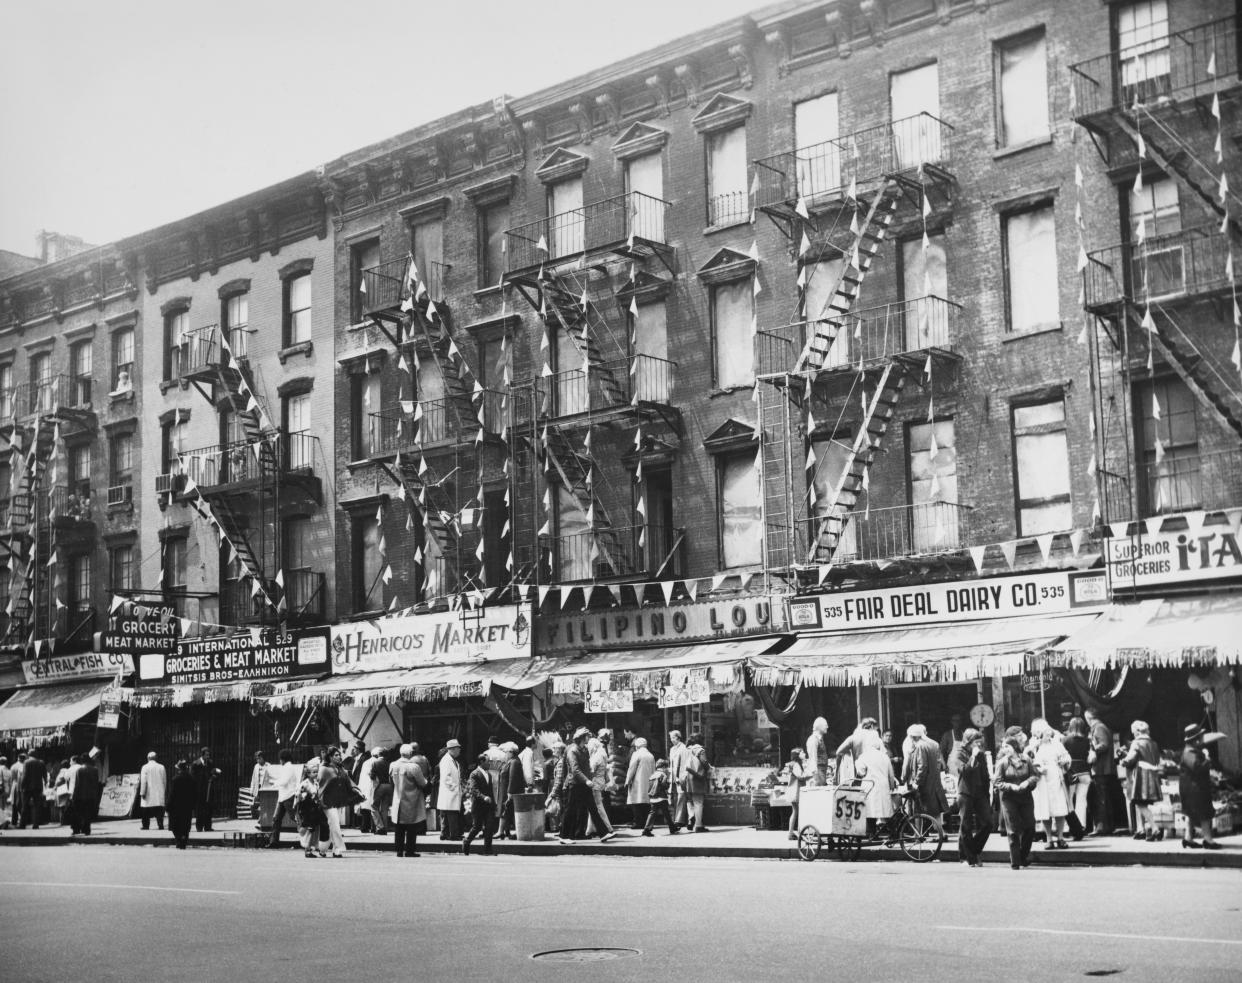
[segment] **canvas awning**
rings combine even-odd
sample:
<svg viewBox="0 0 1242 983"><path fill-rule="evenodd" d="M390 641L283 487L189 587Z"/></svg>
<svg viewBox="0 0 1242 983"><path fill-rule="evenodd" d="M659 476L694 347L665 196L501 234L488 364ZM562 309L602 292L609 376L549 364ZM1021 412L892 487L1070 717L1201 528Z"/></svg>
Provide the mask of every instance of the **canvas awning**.
<svg viewBox="0 0 1242 983"><path fill-rule="evenodd" d="M1114 603L1095 623L1083 627L1052 648L1052 654L1064 664L1079 668L1132 665L1145 666L1226 665L1242 663L1242 594L1146 600L1130 604Z"/></svg>
<svg viewBox="0 0 1242 983"><path fill-rule="evenodd" d="M266 704L277 710L293 707L350 705L367 706L400 702L423 702L454 697L486 696L493 685L506 689L529 689L546 682L552 670L562 665L563 660L534 658L432 666L337 675L265 698Z"/></svg>
<svg viewBox="0 0 1242 983"><path fill-rule="evenodd" d="M64 735L72 724L98 709L102 693L117 682L114 677L100 678L21 688L0 707L0 737L15 740L50 739Z"/></svg>
<svg viewBox="0 0 1242 983"><path fill-rule="evenodd" d="M682 684L691 676L706 676L713 692L724 692L741 689L744 683L743 668L746 661L772 648L777 640L774 636L711 640L703 643L624 650L590 650L552 674L553 693L584 693L597 690L626 689L639 693L654 693L664 686Z"/></svg>
<svg viewBox="0 0 1242 983"><path fill-rule="evenodd" d="M800 634L791 647L775 655L752 658L750 662L753 682L762 685L848 686L881 682L970 680L990 675L1016 675L1025 670L1027 655L1041 651L1099 616L1094 613L1086 615L1067 615L1038 618L1007 619L870 631Z"/></svg>

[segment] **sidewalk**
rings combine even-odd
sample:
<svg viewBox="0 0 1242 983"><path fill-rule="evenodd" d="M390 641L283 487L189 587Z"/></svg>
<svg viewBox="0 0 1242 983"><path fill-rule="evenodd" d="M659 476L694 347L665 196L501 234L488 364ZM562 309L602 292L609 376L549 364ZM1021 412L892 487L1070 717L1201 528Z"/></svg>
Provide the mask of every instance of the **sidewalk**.
<svg viewBox="0 0 1242 983"><path fill-rule="evenodd" d="M615 840L603 844L593 840L563 846L552 835L540 842L494 841L494 849L501 853L517 855L614 855L677 857L711 857L798 860L794 844L785 833L744 827L715 827L703 834L657 832L651 839L622 825ZM1032 858L1035 866L1127 866L1194 867L1242 869L1242 835L1219 837L1221 851L1185 850L1178 839L1149 843L1122 836L1083 839L1063 851L1044 851L1042 843L1036 843ZM96 822L90 837L71 837L67 826L45 826L37 830L6 829L0 832L0 846L60 846L68 844L174 846L170 832L154 829L143 831L137 819ZM216 820L213 833L191 833L191 847L233 848L246 845L247 839L260 832L251 820ZM366 834L351 829L344 831L348 851L392 851L392 837ZM441 841L434 832L418 839L419 853L460 853L460 844ZM886 860L907 862L899 849L875 845L862 848L858 861ZM983 856L985 863L999 866L1009 862L1004 838L994 833ZM956 837L950 834L939 857L941 862L957 862ZM282 847L297 848L296 832L283 832ZM835 863L826 851L815 863Z"/></svg>

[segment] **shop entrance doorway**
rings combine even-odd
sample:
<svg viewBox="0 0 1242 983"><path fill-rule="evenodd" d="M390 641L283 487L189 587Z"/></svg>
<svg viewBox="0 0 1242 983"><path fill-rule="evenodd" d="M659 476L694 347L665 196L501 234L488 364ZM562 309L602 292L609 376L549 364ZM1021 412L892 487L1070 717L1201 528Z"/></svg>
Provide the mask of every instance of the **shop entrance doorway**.
<svg viewBox="0 0 1242 983"><path fill-rule="evenodd" d="M982 681L971 680L967 682L930 684L914 683L885 686L885 715L883 726L893 731L895 747L899 747L909 725L916 722L924 724L930 737L938 742L951 725L951 717L955 714L961 715L965 725L969 727L969 710L979 702L991 702L991 698L984 699L982 695Z"/></svg>

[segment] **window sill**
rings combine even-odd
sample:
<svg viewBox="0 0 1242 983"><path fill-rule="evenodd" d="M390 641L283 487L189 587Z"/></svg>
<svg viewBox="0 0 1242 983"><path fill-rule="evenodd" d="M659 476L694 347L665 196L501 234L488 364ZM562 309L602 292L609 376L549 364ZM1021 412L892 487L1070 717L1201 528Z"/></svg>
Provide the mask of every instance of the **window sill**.
<svg viewBox="0 0 1242 983"><path fill-rule="evenodd" d="M473 292L473 296L476 301L480 301L500 294L503 287L499 284L489 286L480 288Z"/></svg>
<svg viewBox="0 0 1242 983"><path fill-rule="evenodd" d="M743 226L749 226L751 223L749 215L729 222L706 226L702 232L705 236L737 228Z"/></svg>
<svg viewBox="0 0 1242 983"><path fill-rule="evenodd" d="M743 391L749 392L753 390L755 384L751 383L743 385L736 385L731 387L721 388L714 388L708 392L708 398L711 399L728 396Z"/></svg>
<svg viewBox="0 0 1242 983"><path fill-rule="evenodd" d="M133 514L134 510L134 506L132 501L123 503L107 505L107 517L111 519L118 516L128 516Z"/></svg>
<svg viewBox="0 0 1242 983"><path fill-rule="evenodd" d="M290 359L300 354L308 358L312 357L313 351L313 341L304 341L289 346L282 349L278 352L278 359L283 366Z"/></svg>
<svg viewBox="0 0 1242 983"><path fill-rule="evenodd" d="M1007 344L1025 339L1037 337L1052 334L1064 334L1064 327L1063 322L1056 325L1027 331L1020 333L1014 333L1006 334L1002 339L1002 344Z"/></svg>
<svg viewBox="0 0 1242 983"><path fill-rule="evenodd" d="M1035 148L1051 146L1053 142L1053 138L1050 132L1049 134L1018 144L997 148L993 154L993 159L998 160L1013 156Z"/></svg>
<svg viewBox="0 0 1242 983"><path fill-rule="evenodd" d="M161 395L167 394L172 389L179 387L183 390L187 388L188 383L184 380L165 380L159 383Z"/></svg>
<svg viewBox="0 0 1242 983"><path fill-rule="evenodd" d="M365 319L348 325L345 330L348 332L356 332L361 331L370 326L371 323Z"/></svg>
<svg viewBox="0 0 1242 983"><path fill-rule="evenodd" d="M370 466L379 466L380 459L384 457L391 457L394 455L378 455L375 457L366 457L346 462L345 467L351 474L360 469Z"/></svg>
<svg viewBox="0 0 1242 983"><path fill-rule="evenodd" d="M123 391L114 391L109 393L110 405L115 405L123 403L132 403L135 399L135 390L131 388Z"/></svg>

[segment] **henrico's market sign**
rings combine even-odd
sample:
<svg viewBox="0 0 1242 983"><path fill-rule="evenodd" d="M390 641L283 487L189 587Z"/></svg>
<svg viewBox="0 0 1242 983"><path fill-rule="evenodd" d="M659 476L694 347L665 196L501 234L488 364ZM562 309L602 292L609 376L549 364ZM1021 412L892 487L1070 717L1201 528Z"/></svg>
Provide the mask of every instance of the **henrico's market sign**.
<svg viewBox="0 0 1242 983"><path fill-rule="evenodd" d="M462 612L456 611L378 619L335 625L331 628L332 667L335 674L460 663L483 660L490 661L531 657L530 608L525 604L499 606Z"/></svg>
<svg viewBox="0 0 1242 983"><path fill-rule="evenodd" d="M942 622L969 621L1062 613L1107 602L1103 572L1088 571L1077 573L1062 572L914 586L871 591L833 593L789 600L791 629L852 630Z"/></svg>
<svg viewBox="0 0 1242 983"><path fill-rule="evenodd" d="M1106 540L1108 572L1113 590L1196 581L1242 577L1242 554L1237 535L1230 526L1205 526L1194 531L1164 532L1147 535L1113 537Z"/></svg>
<svg viewBox="0 0 1242 983"><path fill-rule="evenodd" d="M128 654L109 652L90 652L64 656L44 658L22 662L22 670L27 684L36 684L62 680L109 675L127 675L135 670L133 662Z"/></svg>
<svg viewBox="0 0 1242 983"><path fill-rule="evenodd" d="M651 644L667 640L688 641L768 633L780 629L773 623L771 603L766 596L750 596L733 600L694 602L659 607L623 608L540 619L537 647L540 655L558 652Z"/></svg>
<svg viewBox="0 0 1242 983"><path fill-rule="evenodd" d="M179 640L174 653L147 653L139 656L137 684L141 686L183 686L234 682L248 680L276 680L325 674L329 671L327 630L323 628L289 630L263 629L242 630L230 637L224 636Z"/></svg>

